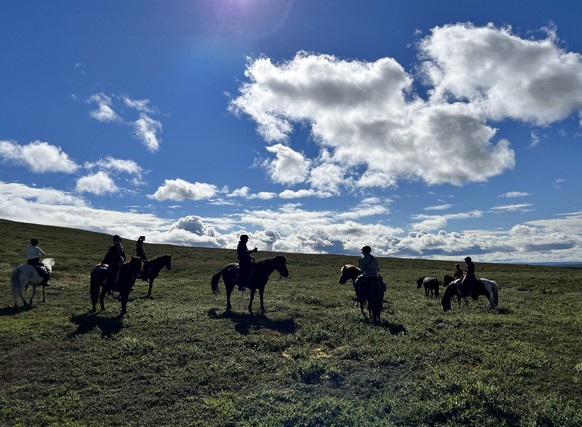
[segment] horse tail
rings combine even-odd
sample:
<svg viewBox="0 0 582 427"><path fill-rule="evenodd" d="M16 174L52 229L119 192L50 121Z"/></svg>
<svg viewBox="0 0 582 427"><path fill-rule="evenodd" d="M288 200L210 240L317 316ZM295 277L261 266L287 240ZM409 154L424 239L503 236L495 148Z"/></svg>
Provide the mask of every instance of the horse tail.
<svg viewBox="0 0 582 427"><path fill-rule="evenodd" d="M498 304L498 286L496 282L495 281L491 281L492 283L492 297L496 308Z"/></svg>
<svg viewBox="0 0 582 427"><path fill-rule="evenodd" d="M219 287L218 287L220 279L222 275L224 270L221 270L214 275L213 276L211 280L211 288L213 293L215 294L219 293Z"/></svg>
<svg viewBox="0 0 582 427"><path fill-rule="evenodd" d="M12 292L15 299L21 294L23 289L22 288L19 278L19 268L17 267L11 272L10 279L10 283Z"/></svg>

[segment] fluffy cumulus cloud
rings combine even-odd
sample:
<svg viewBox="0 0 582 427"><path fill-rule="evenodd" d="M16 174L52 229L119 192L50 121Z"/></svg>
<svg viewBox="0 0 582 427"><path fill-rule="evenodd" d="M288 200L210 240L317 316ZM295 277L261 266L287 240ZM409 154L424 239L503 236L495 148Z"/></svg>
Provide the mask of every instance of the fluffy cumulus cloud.
<svg viewBox="0 0 582 427"><path fill-rule="evenodd" d="M61 172L62 173L73 173L77 171L79 167L61 148L42 141L34 141L26 145L20 145L13 141L0 141L0 155L5 161L26 167L35 173Z"/></svg>
<svg viewBox="0 0 582 427"><path fill-rule="evenodd" d="M100 172L79 178L76 183L76 191L79 193L89 193L99 195L109 194L118 192L119 190L115 183L106 172L100 171Z"/></svg>
<svg viewBox="0 0 582 427"><path fill-rule="evenodd" d="M300 52L290 60L277 63L266 57L249 59L245 74L248 81L242 85L238 96L231 101L230 110L239 115L246 115L256 122L258 131L267 143L286 143L284 150L280 144L269 148L277 157L267 165L275 182L292 183L309 182L315 190L324 186L335 192L340 185L356 185L362 187L384 187L396 185L399 179L415 179L431 184L483 182L514 167L515 154L507 140L496 138L497 131L490 123L508 119L544 126L580 111L582 106L582 61L579 54L563 51L552 31L541 40L524 39L512 34L510 28L492 26L478 27L468 24L457 24L434 28L418 45L421 62L419 82L392 58L382 58L371 62L342 59L329 55ZM310 159L293 151L291 145L293 128L310 125L312 136L326 156ZM420 82L428 85L428 96L425 100L415 92ZM340 177L347 172L355 177L342 183Z"/></svg>
<svg viewBox="0 0 582 427"><path fill-rule="evenodd" d="M173 201L194 200L203 200L212 198L218 193L218 189L215 185L197 182L193 183L180 179L173 180L165 180L164 184L158 188L154 194L149 197L158 201L173 200Z"/></svg>

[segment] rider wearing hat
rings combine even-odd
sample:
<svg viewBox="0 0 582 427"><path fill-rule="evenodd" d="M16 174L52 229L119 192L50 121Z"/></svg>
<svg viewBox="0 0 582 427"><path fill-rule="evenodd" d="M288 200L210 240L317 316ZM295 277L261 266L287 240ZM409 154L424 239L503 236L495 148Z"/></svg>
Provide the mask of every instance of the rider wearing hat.
<svg viewBox="0 0 582 427"><path fill-rule="evenodd" d="M114 243L109 249L104 258L102 264L108 265L108 283L111 285L115 284L120 268L125 261L126 257L124 249L121 244L121 237L118 235L114 235L112 239Z"/></svg>
<svg viewBox="0 0 582 427"><path fill-rule="evenodd" d="M379 267L376 259L371 253L371 246L365 246L361 248L362 255L360 258L358 263L361 273L354 282L354 286L356 293L356 297L353 299L360 302L363 295L362 290L366 280L369 277L379 277Z"/></svg>
<svg viewBox="0 0 582 427"><path fill-rule="evenodd" d="M240 238L239 242L237 246L237 257L239 261L239 269L238 282L239 290L244 291L249 284L251 279L253 266L255 259L254 257L250 255L250 254L258 251L256 247L252 250L248 250L247 243L249 239L248 235L242 234Z"/></svg>

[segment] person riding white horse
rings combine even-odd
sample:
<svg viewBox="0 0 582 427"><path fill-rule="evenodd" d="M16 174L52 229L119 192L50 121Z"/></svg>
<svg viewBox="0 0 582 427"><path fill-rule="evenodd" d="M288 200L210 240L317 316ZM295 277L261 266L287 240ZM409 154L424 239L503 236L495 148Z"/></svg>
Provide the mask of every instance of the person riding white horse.
<svg viewBox="0 0 582 427"><path fill-rule="evenodd" d="M50 276L50 271L43 265L41 261L41 257L43 257L47 254L39 247L39 241L34 238L30 240L30 244L25 250L25 254L27 261L27 263L35 268L40 276L43 278L41 285L45 287L50 286L49 282Z"/></svg>

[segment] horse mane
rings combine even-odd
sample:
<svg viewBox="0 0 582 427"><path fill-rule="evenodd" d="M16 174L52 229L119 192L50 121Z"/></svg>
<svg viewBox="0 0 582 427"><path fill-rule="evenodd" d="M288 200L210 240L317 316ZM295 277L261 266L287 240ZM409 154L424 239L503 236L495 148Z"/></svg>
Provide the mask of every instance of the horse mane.
<svg viewBox="0 0 582 427"><path fill-rule="evenodd" d="M52 272L52 269L55 264L55 259L53 258L43 258L41 261L41 262L48 270Z"/></svg>

